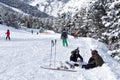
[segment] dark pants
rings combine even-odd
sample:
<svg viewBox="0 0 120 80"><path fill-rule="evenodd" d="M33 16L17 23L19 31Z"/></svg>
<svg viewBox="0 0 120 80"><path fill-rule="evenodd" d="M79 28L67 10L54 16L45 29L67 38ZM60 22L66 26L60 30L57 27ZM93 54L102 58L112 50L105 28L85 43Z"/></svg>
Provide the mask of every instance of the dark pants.
<svg viewBox="0 0 120 80"><path fill-rule="evenodd" d="M10 41L10 36L6 36L6 40L9 39Z"/></svg>
<svg viewBox="0 0 120 80"><path fill-rule="evenodd" d="M96 67L96 65L94 64L88 64L86 65L82 65L82 68L88 69Z"/></svg>

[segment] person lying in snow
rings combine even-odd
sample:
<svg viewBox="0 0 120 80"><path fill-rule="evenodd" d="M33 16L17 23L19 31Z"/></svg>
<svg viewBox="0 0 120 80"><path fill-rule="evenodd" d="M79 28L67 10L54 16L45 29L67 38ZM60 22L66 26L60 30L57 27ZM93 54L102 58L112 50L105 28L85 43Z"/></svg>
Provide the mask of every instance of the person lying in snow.
<svg viewBox="0 0 120 80"><path fill-rule="evenodd" d="M102 66L104 62L101 56L99 55L97 50L92 50L91 53L92 56L90 58L88 62L88 64L84 65L82 65L82 68L88 69L97 67L98 66Z"/></svg>
<svg viewBox="0 0 120 80"><path fill-rule="evenodd" d="M75 66L79 66L83 64L83 59L81 55L79 53L79 48L76 49L71 52L70 61L68 62L67 60L66 62L69 66L70 64L70 68L74 68Z"/></svg>

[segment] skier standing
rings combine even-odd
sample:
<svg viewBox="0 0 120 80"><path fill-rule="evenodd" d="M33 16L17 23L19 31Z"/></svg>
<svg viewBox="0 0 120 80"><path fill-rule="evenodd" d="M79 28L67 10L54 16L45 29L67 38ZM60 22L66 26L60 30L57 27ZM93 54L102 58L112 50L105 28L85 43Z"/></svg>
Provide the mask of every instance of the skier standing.
<svg viewBox="0 0 120 80"><path fill-rule="evenodd" d="M61 35L62 42L63 46L64 46L68 47L68 43L67 40L68 36L66 30L64 28L63 31Z"/></svg>
<svg viewBox="0 0 120 80"><path fill-rule="evenodd" d="M9 28L5 34L6 34L6 40L9 39L10 41L10 33Z"/></svg>
<svg viewBox="0 0 120 80"><path fill-rule="evenodd" d="M33 34L33 30L31 30L32 35Z"/></svg>

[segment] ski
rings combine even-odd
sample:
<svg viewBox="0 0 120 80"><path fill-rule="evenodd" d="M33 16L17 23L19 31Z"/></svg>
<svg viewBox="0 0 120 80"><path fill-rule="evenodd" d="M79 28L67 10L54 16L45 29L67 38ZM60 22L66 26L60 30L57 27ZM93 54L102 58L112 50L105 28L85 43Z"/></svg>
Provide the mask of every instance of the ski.
<svg viewBox="0 0 120 80"><path fill-rule="evenodd" d="M60 68L59 67L57 68L45 67L43 67L41 66L42 69L54 70L58 71L62 71L73 72L78 72L75 70L73 70Z"/></svg>

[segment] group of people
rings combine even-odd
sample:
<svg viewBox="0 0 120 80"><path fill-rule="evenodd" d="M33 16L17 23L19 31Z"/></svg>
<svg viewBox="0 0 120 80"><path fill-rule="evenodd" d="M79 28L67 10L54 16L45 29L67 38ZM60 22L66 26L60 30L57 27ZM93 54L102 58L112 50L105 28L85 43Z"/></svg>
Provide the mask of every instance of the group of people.
<svg viewBox="0 0 120 80"><path fill-rule="evenodd" d="M76 49L72 51L71 50L70 62L65 62L70 65L70 68L74 68L76 66L82 66L82 68L89 69L100 66L102 66L104 62L101 56L99 55L97 50L91 50L91 56L88 62L89 63L85 63L83 60L83 58L79 53L79 49L78 48Z"/></svg>
<svg viewBox="0 0 120 80"><path fill-rule="evenodd" d="M88 63L84 63L83 57L81 56L79 52L79 48L76 49L72 51L71 52L70 61L69 62L65 62L70 65L70 68L74 68L76 66L82 66L82 68L88 69L100 66L102 66L104 62L101 56L99 55L97 50L91 50L91 56L89 60L88 59ZM67 40L68 36L66 30L64 29L61 35L62 42L63 46L66 46L67 48L68 44ZM8 29L5 34L6 34L6 40L9 39L10 41L10 30Z"/></svg>
<svg viewBox="0 0 120 80"><path fill-rule="evenodd" d="M73 67L81 65L82 67L83 68L88 69L93 68L98 66L102 66L102 65L104 62L101 56L99 55L97 50L91 50L91 56L87 64L83 61L83 57L79 54L79 48L76 49L72 51L71 50L70 62L67 61L66 63L70 65L70 68L75 68ZM67 32L64 28L61 35L61 37L63 46L69 47L68 46L67 38L68 38Z"/></svg>

